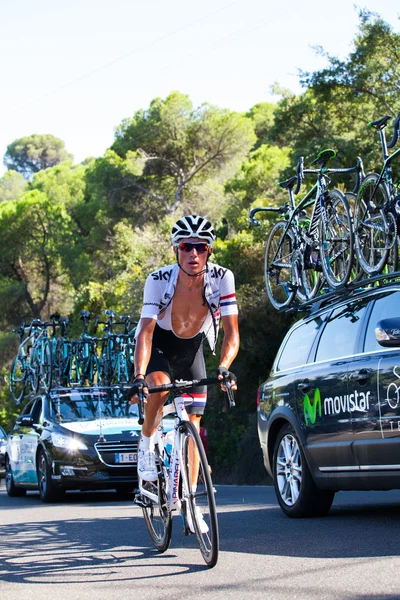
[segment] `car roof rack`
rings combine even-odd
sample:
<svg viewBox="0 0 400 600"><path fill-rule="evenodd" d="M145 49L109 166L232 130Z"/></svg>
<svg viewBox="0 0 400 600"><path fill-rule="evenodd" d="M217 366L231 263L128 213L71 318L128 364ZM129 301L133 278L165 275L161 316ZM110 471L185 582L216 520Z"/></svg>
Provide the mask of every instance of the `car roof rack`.
<svg viewBox="0 0 400 600"><path fill-rule="evenodd" d="M289 307L282 309L282 312L289 313L307 313L312 314L327 306L347 299L357 294L372 288L376 288L383 289L398 280L400 284L400 271L387 274L381 274L354 282L345 285L334 291L327 291L319 295L314 298L303 303L299 303L295 302Z"/></svg>

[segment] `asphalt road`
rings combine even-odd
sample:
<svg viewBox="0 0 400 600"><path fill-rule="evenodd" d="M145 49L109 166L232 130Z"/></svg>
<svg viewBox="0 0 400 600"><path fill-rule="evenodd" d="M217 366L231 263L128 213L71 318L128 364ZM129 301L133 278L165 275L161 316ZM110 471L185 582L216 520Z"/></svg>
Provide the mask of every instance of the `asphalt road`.
<svg viewBox="0 0 400 600"><path fill-rule="evenodd" d="M174 532L170 549L161 556L151 547L140 509L127 500L119 501L114 493L68 493L63 504L44 505L33 491L24 498L7 498L3 481L0 490L0 600L9 600L18 598L62 600L120 600L126 598L157 600L179 597L193 599L315 599L400 599L400 491L380 492L341 492L337 494L329 517L316 519L294 520L286 518L277 505L273 489L269 487L216 486L221 540L221 552L218 564L212 571L205 567L194 537L182 537L179 517L174 517Z"/></svg>

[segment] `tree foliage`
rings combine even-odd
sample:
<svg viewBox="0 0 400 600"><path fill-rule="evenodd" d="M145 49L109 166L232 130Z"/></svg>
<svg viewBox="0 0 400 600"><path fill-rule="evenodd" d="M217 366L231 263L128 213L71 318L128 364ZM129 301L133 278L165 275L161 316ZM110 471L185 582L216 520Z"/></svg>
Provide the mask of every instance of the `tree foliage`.
<svg viewBox="0 0 400 600"><path fill-rule="evenodd" d="M4 159L5 166L22 174L26 179L30 179L33 174L53 166L63 161L72 159L72 156L66 151L64 142L50 134L45 135L33 134L33 135L17 139L8 146Z"/></svg>

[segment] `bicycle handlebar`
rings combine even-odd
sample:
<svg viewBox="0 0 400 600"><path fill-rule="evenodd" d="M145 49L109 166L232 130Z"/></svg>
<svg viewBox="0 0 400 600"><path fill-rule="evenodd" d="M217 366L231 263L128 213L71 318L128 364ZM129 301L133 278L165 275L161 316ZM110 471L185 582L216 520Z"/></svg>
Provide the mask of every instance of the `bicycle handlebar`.
<svg viewBox="0 0 400 600"><path fill-rule="evenodd" d="M304 177L304 158L305 157L301 156L298 161L296 167L297 181L295 189L294 189L292 194L297 195L299 191L303 181Z"/></svg>
<svg viewBox="0 0 400 600"><path fill-rule="evenodd" d="M388 141L387 143L387 148L393 148L396 144L397 143L400 131L400 111L399 113L392 123L394 130L393 136L389 143Z"/></svg>
<svg viewBox="0 0 400 600"><path fill-rule="evenodd" d="M165 391L182 391L190 389L194 387L199 387L218 384L226 386L226 392L229 404L227 408L231 408L235 406L234 395L229 382L221 380L216 377L211 378L205 378L197 380L185 381L175 381L168 384L163 384L156 386L147 386L148 388L149 394ZM138 407L139 417L138 421L141 426L144 421L144 412L143 408L144 402L144 395L140 393ZM130 387L125 387L118 386L122 389L130 389ZM127 403L127 410L129 407L129 403Z"/></svg>
<svg viewBox="0 0 400 600"><path fill-rule="evenodd" d="M283 214L287 211L289 207L286 205L284 205L280 207L260 207L254 208L249 210L249 219L252 225L258 226L261 225L261 222L254 219L254 215L258 212L277 212L281 214Z"/></svg>

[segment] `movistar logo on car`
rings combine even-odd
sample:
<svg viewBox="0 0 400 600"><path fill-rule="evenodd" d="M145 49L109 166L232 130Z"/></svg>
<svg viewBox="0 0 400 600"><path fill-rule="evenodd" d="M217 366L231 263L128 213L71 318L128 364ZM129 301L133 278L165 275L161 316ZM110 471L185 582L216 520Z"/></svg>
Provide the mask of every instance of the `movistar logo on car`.
<svg viewBox="0 0 400 600"><path fill-rule="evenodd" d="M349 394L326 397L322 402L319 388L316 388L312 398L312 400L307 393L304 398L304 419L306 425L315 424L317 416L322 417L322 409L324 415L338 415L342 413L349 412L359 411L363 412L369 410L370 391L362 392L355 390Z"/></svg>
<svg viewBox="0 0 400 600"><path fill-rule="evenodd" d="M317 409L319 417L321 417L321 401L320 392L317 387L314 394L312 402L308 394L305 395L304 400L304 415L305 423L307 426L309 421L312 425L316 422L317 412Z"/></svg>

